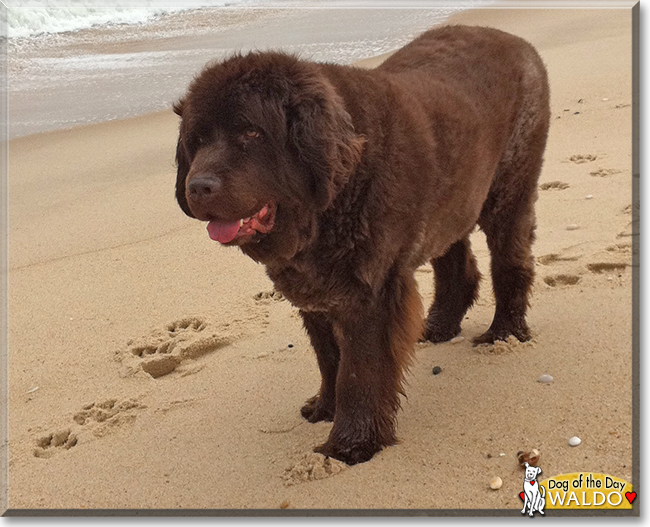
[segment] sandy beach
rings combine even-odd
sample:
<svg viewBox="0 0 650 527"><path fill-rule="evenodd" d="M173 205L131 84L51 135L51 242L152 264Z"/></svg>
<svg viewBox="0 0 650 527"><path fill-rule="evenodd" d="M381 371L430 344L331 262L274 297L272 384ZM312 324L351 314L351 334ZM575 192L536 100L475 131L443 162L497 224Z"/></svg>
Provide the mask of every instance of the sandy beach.
<svg viewBox="0 0 650 527"><path fill-rule="evenodd" d="M552 121L537 205L536 278L529 318L534 340L473 347L470 340L488 328L494 308L489 277L489 256L482 232L471 238L483 277L480 299L464 320L461 343L419 344L398 421L400 444L382 451L370 462L349 468L310 453L327 438L331 423L310 424L300 418L299 408L320 386L316 360L295 308L276 293L263 268L234 249L222 248L208 238L203 224L185 217L174 200L174 159L178 121L171 111L17 138L9 143L8 220L9 507L15 515L22 509L367 509L498 510L518 516L523 473L517 462L517 451L539 449L544 476L583 471L611 474L634 483L632 392L632 9L482 9L456 14L447 22L491 26L520 35L536 46L548 68L551 86ZM425 307L433 300L433 272L429 265L416 273ZM504 481L500 490L489 489L495 475ZM536 382L543 373L554 376L551 385ZM568 446L572 435L583 439L579 447ZM362 61L371 68L384 57Z"/></svg>

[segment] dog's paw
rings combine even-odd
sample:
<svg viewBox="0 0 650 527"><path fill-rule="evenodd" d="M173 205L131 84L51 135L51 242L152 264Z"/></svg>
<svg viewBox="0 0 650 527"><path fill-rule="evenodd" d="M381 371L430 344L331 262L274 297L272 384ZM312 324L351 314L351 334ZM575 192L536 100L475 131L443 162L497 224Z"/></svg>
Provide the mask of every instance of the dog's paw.
<svg viewBox="0 0 650 527"><path fill-rule="evenodd" d="M381 445L374 442L360 443L356 443L353 445L336 444L329 441L315 448L314 452L342 461L351 466L359 463L363 463L369 461L378 452L382 449Z"/></svg>
<svg viewBox="0 0 650 527"><path fill-rule="evenodd" d="M450 326L446 326L441 324L430 322L428 319L425 323L425 329L420 341L421 342L428 341L434 343L440 343L449 341L461 333L461 329L460 325Z"/></svg>
<svg viewBox="0 0 650 527"><path fill-rule="evenodd" d="M524 325L523 327L519 327L512 329L495 329L491 328L483 334L473 339L473 345L476 346L483 344L493 344L497 341L507 341L510 336L513 336L521 342L526 342L530 340L531 336L528 327Z"/></svg>
<svg viewBox="0 0 650 527"><path fill-rule="evenodd" d="M320 395L315 395L315 396L307 400L305 404L301 409L301 414L303 418L312 423L320 422L321 421L332 422L334 418L335 412L334 404L330 403L324 403Z"/></svg>

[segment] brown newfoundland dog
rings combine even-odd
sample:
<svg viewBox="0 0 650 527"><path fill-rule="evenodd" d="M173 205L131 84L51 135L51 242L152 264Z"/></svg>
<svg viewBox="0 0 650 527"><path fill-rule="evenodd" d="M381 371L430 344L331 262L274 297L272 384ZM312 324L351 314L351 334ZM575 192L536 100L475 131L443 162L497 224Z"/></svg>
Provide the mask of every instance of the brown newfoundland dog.
<svg viewBox="0 0 650 527"><path fill-rule="evenodd" d="M328 440L315 450L351 464L367 461L384 446L396 444L395 427L405 373L419 336L438 343L458 335L464 315L476 298L480 276L468 237L478 223L488 237L496 311L490 327L474 343L490 343L513 336L522 341L531 338L525 316L535 268L531 251L535 227L534 206L549 124L549 91L544 64L532 46L520 38L493 29L448 25L425 33L372 70L309 62L280 52L255 52L208 65L193 81L174 111L182 118L176 156L178 168L176 195L183 212L206 223L209 236L224 245L235 246L265 267L276 288L299 309L316 354L322 380L318 394L307 401L301 413L309 422L334 421ZM413 272L429 260L435 271L436 297L425 321Z"/></svg>

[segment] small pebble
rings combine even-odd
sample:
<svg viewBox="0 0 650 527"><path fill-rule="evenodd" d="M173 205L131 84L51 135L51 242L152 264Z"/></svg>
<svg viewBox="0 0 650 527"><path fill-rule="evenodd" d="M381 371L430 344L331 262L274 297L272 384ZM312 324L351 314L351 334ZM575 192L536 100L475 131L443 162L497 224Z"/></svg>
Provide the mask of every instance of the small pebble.
<svg viewBox="0 0 650 527"><path fill-rule="evenodd" d="M549 384L549 383L553 382L553 378L551 375L547 374L542 374L537 380L537 382L545 384Z"/></svg>
<svg viewBox="0 0 650 527"><path fill-rule="evenodd" d="M291 343L289 343L288 346L288 348L292 348L295 346Z"/></svg>
<svg viewBox="0 0 650 527"><path fill-rule="evenodd" d="M500 453L499 455L500 457L504 457L505 455L505 453Z"/></svg>
<svg viewBox="0 0 650 527"><path fill-rule="evenodd" d="M289 502L286 500L280 504L280 508L283 509L285 509L289 507Z"/></svg>
<svg viewBox="0 0 650 527"><path fill-rule="evenodd" d="M589 200L593 199L593 195L587 195L585 199Z"/></svg>
<svg viewBox="0 0 650 527"><path fill-rule="evenodd" d="M497 490L501 488L503 483L500 477L494 477L490 482L490 488L494 490Z"/></svg>
<svg viewBox="0 0 650 527"><path fill-rule="evenodd" d="M453 344L459 343L465 340L466 339L462 336L456 336L450 340L450 343Z"/></svg>
<svg viewBox="0 0 650 527"><path fill-rule="evenodd" d="M575 447L581 444L581 440L579 437L575 436L569 439L569 445L573 447Z"/></svg>
<svg viewBox="0 0 650 527"><path fill-rule="evenodd" d="M435 366L432 371L433 375L437 375L441 373L442 370L440 366Z"/></svg>
<svg viewBox="0 0 650 527"><path fill-rule="evenodd" d="M609 98L603 98L602 101L609 101Z"/></svg>
<svg viewBox="0 0 650 527"><path fill-rule="evenodd" d="M579 226L576 224L571 224L566 227L566 230L571 231L579 229Z"/></svg>
<svg viewBox="0 0 650 527"><path fill-rule="evenodd" d="M573 115L577 115L581 113L577 111L573 113L575 114Z"/></svg>

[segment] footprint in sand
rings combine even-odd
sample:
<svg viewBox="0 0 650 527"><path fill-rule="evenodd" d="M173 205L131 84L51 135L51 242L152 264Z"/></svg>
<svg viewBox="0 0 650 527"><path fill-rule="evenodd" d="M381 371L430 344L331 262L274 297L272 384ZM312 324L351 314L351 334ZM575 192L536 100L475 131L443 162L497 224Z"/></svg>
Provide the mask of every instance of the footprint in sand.
<svg viewBox="0 0 650 527"><path fill-rule="evenodd" d="M286 300L282 293L278 291L273 290L271 291L265 291L257 293L253 298L257 301L263 302L268 300L278 302Z"/></svg>
<svg viewBox="0 0 650 527"><path fill-rule="evenodd" d="M301 483L328 478L339 473L349 467L344 463L332 458L326 457L321 454L315 453L310 453L305 455L296 463L286 469L283 478L286 487Z"/></svg>
<svg viewBox="0 0 650 527"><path fill-rule="evenodd" d="M60 451L68 450L76 445L78 440L76 434L72 433L70 428L66 428L46 435L40 438L36 442L36 447L33 452L35 457L48 458Z"/></svg>
<svg viewBox="0 0 650 527"><path fill-rule="evenodd" d="M556 180L556 181L547 182L540 185L539 188L544 191L547 190L563 190L569 188L570 186L569 184L561 181Z"/></svg>
<svg viewBox="0 0 650 527"><path fill-rule="evenodd" d="M134 422L136 418L136 412L147 407L131 399L119 402L115 399L111 399L98 403L91 403L86 405L72 417L77 426L73 429L66 428L50 433L37 439L35 448L33 453L35 457L48 458L57 453L71 448L77 445L80 439L89 434L97 438L102 437L123 426Z"/></svg>
<svg viewBox="0 0 650 527"><path fill-rule="evenodd" d="M596 170L591 172L590 171L590 175L594 177L605 177L616 174L620 173L623 171L616 169L610 169L600 168Z"/></svg>
<svg viewBox="0 0 650 527"><path fill-rule="evenodd" d="M184 362L193 360L217 350L229 344L234 340L234 336L226 324L219 328L211 326L200 318L192 317L187 317L169 324L163 328L152 331L149 335L128 341L126 349L117 352L116 357L126 368L125 373L129 375L141 370L156 379L174 372Z"/></svg>
<svg viewBox="0 0 650 527"><path fill-rule="evenodd" d="M110 399L100 403L91 403L86 405L72 417L77 424L87 427L95 436L100 437L104 435L113 428L126 424L129 424L136 420L136 411L146 407L135 401L130 399L119 402L115 399Z"/></svg>
<svg viewBox="0 0 650 527"><path fill-rule="evenodd" d="M569 156L568 161L578 164L581 164L594 161L597 159L597 156L593 154L574 154L574 155Z"/></svg>
<svg viewBox="0 0 650 527"><path fill-rule="evenodd" d="M576 275L570 274L557 274L544 277L543 280L546 284L552 287L567 285L575 285L580 281L580 277Z"/></svg>
<svg viewBox="0 0 650 527"><path fill-rule="evenodd" d="M628 243L620 243L609 246L605 249L610 253L619 254L625 256L631 256L633 252L633 248L632 244Z"/></svg>
<svg viewBox="0 0 650 527"><path fill-rule="evenodd" d="M551 254L544 255L537 258L537 262L544 266L552 265L559 262L569 262L576 261L581 257L577 256L563 256L559 254L555 253L549 253Z"/></svg>
<svg viewBox="0 0 650 527"><path fill-rule="evenodd" d="M588 270L596 274L601 274L611 272L619 272L624 270L628 267L628 263L612 262L599 262L587 264Z"/></svg>

